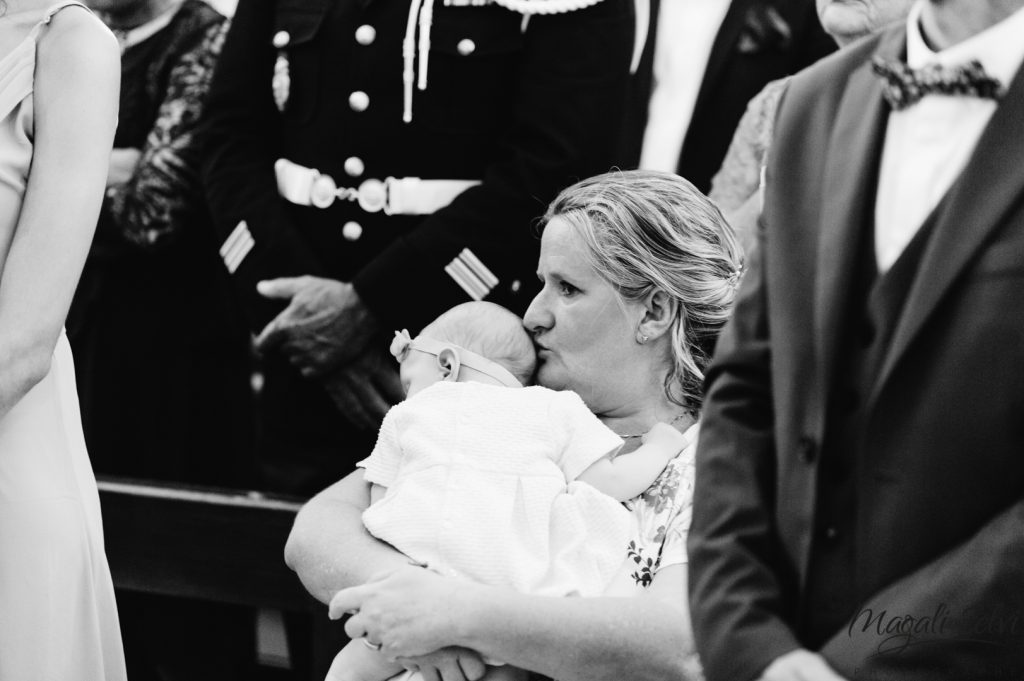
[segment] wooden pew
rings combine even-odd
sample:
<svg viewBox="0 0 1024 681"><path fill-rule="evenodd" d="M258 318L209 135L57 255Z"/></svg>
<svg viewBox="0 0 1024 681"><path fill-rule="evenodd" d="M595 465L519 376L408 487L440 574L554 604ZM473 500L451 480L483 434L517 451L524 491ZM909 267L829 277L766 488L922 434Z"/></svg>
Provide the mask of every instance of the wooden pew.
<svg viewBox="0 0 1024 681"><path fill-rule="evenodd" d="M240 491L101 477L98 482L102 507L106 551L116 588L134 591L256 607L275 608L309 618L312 628L311 672L313 679L323 679L331 660L346 640L340 623L327 620L325 607L306 593L294 573L283 562L283 547L302 500ZM294 657L303 651L292 651Z"/></svg>

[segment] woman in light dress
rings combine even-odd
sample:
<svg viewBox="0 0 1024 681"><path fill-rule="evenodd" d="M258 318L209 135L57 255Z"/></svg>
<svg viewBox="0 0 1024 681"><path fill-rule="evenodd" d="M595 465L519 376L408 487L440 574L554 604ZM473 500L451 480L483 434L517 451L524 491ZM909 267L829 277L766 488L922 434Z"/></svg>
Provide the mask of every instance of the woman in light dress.
<svg viewBox="0 0 1024 681"><path fill-rule="evenodd" d="M102 23L76 2L8 0L0 4L0 678L4 681L119 681L126 678L111 578L104 553L98 494L82 436L71 354L62 327L92 237L104 188L117 113L119 57L116 41Z"/></svg>

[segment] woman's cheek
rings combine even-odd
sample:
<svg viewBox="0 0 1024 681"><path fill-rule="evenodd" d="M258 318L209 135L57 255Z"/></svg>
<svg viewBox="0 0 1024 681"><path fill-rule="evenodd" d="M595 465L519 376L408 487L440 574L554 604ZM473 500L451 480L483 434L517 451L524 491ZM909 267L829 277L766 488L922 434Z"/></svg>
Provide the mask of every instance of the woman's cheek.
<svg viewBox="0 0 1024 681"><path fill-rule="evenodd" d="M553 390L562 390L567 388L565 370L563 365L553 357L549 356L543 360L537 375L538 382L543 386Z"/></svg>

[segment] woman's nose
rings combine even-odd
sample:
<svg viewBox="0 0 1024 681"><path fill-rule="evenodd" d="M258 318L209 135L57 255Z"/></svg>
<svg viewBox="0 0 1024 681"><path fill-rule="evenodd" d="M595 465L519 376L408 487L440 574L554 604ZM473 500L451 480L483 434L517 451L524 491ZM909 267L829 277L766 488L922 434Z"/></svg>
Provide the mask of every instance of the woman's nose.
<svg viewBox="0 0 1024 681"><path fill-rule="evenodd" d="M541 290L532 300L523 318L523 325L529 331L534 333L545 330L551 327L552 323L552 316L550 312L549 307L546 303L545 290Z"/></svg>

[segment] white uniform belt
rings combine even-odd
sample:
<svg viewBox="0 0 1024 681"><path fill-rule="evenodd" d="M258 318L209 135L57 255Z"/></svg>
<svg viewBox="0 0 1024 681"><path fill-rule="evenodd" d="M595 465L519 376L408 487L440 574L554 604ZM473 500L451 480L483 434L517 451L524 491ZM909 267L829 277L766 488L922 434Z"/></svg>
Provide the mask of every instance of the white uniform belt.
<svg viewBox="0 0 1024 681"><path fill-rule="evenodd" d="M457 196L470 187L480 184L478 180L421 179L413 177L364 180L357 188L338 187L333 178L314 169L307 168L283 158L275 162L275 171L279 193L285 199L295 204L323 208L331 206L335 200L356 201L364 211L374 213L382 210L389 215L424 215L431 214L451 203Z"/></svg>

